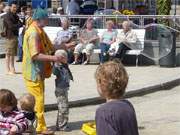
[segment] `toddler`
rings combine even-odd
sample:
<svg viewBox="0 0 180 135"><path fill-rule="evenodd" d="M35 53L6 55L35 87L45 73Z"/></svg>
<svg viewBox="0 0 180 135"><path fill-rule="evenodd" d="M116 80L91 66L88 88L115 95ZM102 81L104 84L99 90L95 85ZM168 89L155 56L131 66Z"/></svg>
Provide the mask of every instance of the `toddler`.
<svg viewBox="0 0 180 135"><path fill-rule="evenodd" d="M56 77L55 82L56 89L55 90L55 94L57 98L58 108L57 120L56 124L57 130L61 130L64 131L68 130L67 124L68 122L69 107L68 106L68 92L70 85L70 80L73 80L73 77L71 72L69 68L67 63L57 63L57 61L54 65L53 69L53 73ZM67 58L67 54L66 51L62 50L57 50L55 53L55 55L63 56L63 57Z"/></svg>
<svg viewBox="0 0 180 135"><path fill-rule="evenodd" d="M35 99L33 95L29 94L24 94L21 98L20 96L19 103L19 107L21 111L27 119L28 121L29 128L28 128L27 132L28 132L33 135L36 134L36 130L35 132L36 127L35 122L36 118L34 109L35 105Z"/></svg>
<svg viewBox="0 0 180 135"><path fill-rule="evenodd" d="M5 89L0 89L0 134L2 135L21 134L25 131L27 130L28 126L28 122L23 113L17 109L17 100L14 94L14 93L9 90Z"/></svg>

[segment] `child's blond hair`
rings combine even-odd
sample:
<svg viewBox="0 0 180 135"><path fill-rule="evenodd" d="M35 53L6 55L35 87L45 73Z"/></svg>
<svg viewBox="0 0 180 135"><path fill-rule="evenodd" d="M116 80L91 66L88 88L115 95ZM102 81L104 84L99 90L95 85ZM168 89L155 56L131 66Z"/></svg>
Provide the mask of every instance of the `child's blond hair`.
<svg viewBox="0 0 180 135"><path fill-rule="evenodd" d="M21 97L20 97L19 101L21 109L25 111L33 112L34 111L35 103L35 97L33 95L29 94L25 94Z"/></svg>
<svg viewBox="0 0 180 135"><path fill-rule="evenodd" d="M125 92L126 87L128 83L128 75L123 65L120 61L116 60L112 61L110 61L103 64L98 67L96 71L95 76L98 86L100 86L101 90L102 93L105 98L113 99L117 99L123 96Z"/></svg>

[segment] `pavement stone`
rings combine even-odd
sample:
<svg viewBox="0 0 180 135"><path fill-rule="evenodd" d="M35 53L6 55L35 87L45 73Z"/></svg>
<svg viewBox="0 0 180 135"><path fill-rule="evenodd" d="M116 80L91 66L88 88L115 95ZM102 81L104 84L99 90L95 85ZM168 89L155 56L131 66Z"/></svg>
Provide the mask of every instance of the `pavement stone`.
<svg viewBox="0 0 180 135"><path fill-rule="evenodd" d="M179 135L180 133L179 127L180 125L180 117L179 113L180 107L180 86L178 86L172 89L159 91L142 96L129 98L128 99L133 105L135 109L138 123L139 134L142 135ZM82 125L83 123L95 120L95 115L96 109L101 105L93 105L89 106L85 106L81 107L73 108L70 109L69 121L69 125L72 130L71 132L60 132L56 131L56 135L85 135L81 130ZM45 114L46 120L48 127L53 127L51 128L55 129L55 125L56 117L52 117L57 114L57 111L51 111L46 113Z"/></svg>
<svg viewBox="0 0 180 135"><path fill-rule="evenodd" d="M146 66L132 67L126 66L127 71L129 75L129 83L126 92L130 95L149 92L156 89L164 88L167 84L172 85L179 84L180 80L180 67L170 68L164 68L157 66ZM70 70L71 68L74 78L74 82L71 82L71 85L69 93L69 101L71 102L71 106L73 106L73 103L78 102L85 101L89 98L91 102L92 101L99 98L99 96L96 90L96 83L94 78L94 74L96 69L98 65L70 65ZM19 74L15 75L6 75L5 64L5 59L0 59L0 88L6 88L11 90L16 94L17 98L21 96L22 94L27 92L24 83L23 78L21 72L21 63L15 63L15 65L16 69ZM46 79L45 83L46 87L45 92L45 104L51 106L51 107L56 104L56 99L54 93L55 86L54 83L55 76L52 75L52 77L48 79Z"/></svg>

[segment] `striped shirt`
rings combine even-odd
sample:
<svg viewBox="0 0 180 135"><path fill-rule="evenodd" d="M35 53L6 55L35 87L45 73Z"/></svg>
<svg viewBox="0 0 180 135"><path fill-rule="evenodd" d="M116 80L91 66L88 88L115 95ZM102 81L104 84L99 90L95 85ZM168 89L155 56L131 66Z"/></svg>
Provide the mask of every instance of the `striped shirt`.
<svg viewBox="0 0 180 135"><path fill-rule="evenodd" d="M17 133L21 133L25 131L27 128L28 130L28 122L23 113L16 109L12 110L14 111L8 112L1 112L0 110L0 133L4 135L5 134L15 125L19 128L18 129Z"/></svg>

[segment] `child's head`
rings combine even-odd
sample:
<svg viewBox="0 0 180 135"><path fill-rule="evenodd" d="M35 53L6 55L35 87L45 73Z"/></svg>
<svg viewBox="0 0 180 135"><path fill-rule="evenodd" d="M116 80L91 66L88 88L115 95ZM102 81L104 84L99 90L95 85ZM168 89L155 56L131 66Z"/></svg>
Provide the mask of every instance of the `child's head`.
<svg viewBox="0 0 180 135"><path fill-rule="evenodd" d="M67 57L67 52L64 50L58 50L55 52L55 56L61 56L65 58L66 60L68 56ZM64 62L64 64L65 64L65 63Z"/></svg>
<svg viewBox="0 0 180 135"><path fill-rule="evenodd" d="M118 99L122 97L125 92L126 87L128 82L128 76L126 71L123 65L120 61L116 60L112 61L110 61L103 64L98 67L96 71L95 76L97 84L98 91L101 96L107 99Z"/></svg>
<svg viewBox="0 0 180 135"><path fill-rule="evenodd" d="M33 95L29 94L24 94L21 98L20 96L19 103L21 110L32 112L34 111L35 103L35 99Z"/></svg>
<svg viewBox="0 0 180 135"><path fill-rule="evenodd" d="M17 100L14 94L14 93L7 89L0 89L0 111L9 112L14 108L17 106Z"/></svg>

